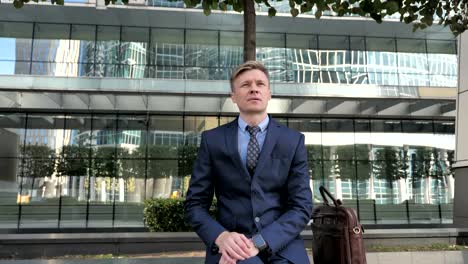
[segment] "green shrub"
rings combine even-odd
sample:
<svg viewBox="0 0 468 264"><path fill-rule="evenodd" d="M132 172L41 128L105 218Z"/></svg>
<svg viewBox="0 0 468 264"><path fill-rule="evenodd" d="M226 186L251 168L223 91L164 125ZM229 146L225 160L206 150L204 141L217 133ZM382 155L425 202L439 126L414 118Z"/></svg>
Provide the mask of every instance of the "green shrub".
<svg viewBox="0 0 468 264"><path fill-rule="evenodd" d="M181 232L194 231L187 222L184 215L184 199L174 199L156 198L145 200L144 215L144 220L146 224L150 231L155 232ZM215 218L217 212L216 203L214 202L209 211L211 215Z"/></svg>

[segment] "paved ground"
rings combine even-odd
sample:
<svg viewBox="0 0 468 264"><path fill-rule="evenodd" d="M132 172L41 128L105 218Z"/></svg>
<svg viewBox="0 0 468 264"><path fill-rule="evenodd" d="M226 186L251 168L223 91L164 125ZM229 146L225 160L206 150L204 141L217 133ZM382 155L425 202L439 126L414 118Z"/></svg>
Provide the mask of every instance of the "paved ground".
<svg viewBox="0 0 468 264"><path fill-rule="evenodd" d="M0 264L203 264L203 257L199 256L200 253L183 253L175 255L173 254L167 255L138 255L122 258L90 259L63 259L17 260L0 260ZM385 252L367 253L367 263L370 264L431 264L468 264L468 251L437 251L433 252ZM190 256L183 256L185 255L190 254Z"/></svg>

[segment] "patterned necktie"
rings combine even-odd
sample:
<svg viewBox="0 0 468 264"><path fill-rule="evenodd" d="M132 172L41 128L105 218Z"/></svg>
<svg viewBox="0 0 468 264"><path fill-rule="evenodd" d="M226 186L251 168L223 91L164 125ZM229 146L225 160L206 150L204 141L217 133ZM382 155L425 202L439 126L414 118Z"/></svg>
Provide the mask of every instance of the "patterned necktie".
<svg viewBox="0 0 468 264"><path fill-rule="evenodd" d="M247 168L250 174L253 175L255 170L260 152L260 147L258 142L256 136L260 129L258 126L250 127L252 126L247 126L247 128L246 128L250 135L250 139L247 148Z"/></svg>

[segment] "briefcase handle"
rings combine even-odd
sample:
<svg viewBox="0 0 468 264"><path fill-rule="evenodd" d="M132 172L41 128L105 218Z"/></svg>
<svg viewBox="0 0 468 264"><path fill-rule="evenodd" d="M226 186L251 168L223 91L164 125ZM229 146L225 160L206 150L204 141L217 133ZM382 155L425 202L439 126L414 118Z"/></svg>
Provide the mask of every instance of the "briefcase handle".
<svg viewBox="0 0 468 264"><path fill-rule="evenodd" d="M324 186L320 186L319 189L320 192L324 202L327 206L330 206L327 196L332 200L336 208L337 207L342 205L342 204L341 200L337 199L339 200L335 199L335 198Z"/></svg>

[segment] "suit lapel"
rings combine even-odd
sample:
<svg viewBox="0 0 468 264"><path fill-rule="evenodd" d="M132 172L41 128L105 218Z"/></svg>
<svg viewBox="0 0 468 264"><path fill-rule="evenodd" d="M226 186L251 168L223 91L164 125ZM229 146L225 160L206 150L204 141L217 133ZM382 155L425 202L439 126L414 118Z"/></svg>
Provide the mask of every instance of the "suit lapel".
<svg viewBox="0 0 468 264"><path fill-rule="evenodd" d="M246 166L243 165L241 161L238 149L238 122L237 118L229 124L226 128L225 138L225 142L228 152L229 155L232 161L238 168L241 172L244 177L250 181L250 175L247 170Z"/></svg>
<svg viewBox="0 0 468 264"><path fill-rule="evenodd" d="M263 168L266 163L267 160L270 159L272 150L273 150L279 136L279 124L274 120L270 117L269 125L268 126L267 133L260 155L255 171L255 173L253 177L256 177Z"/></svg>

